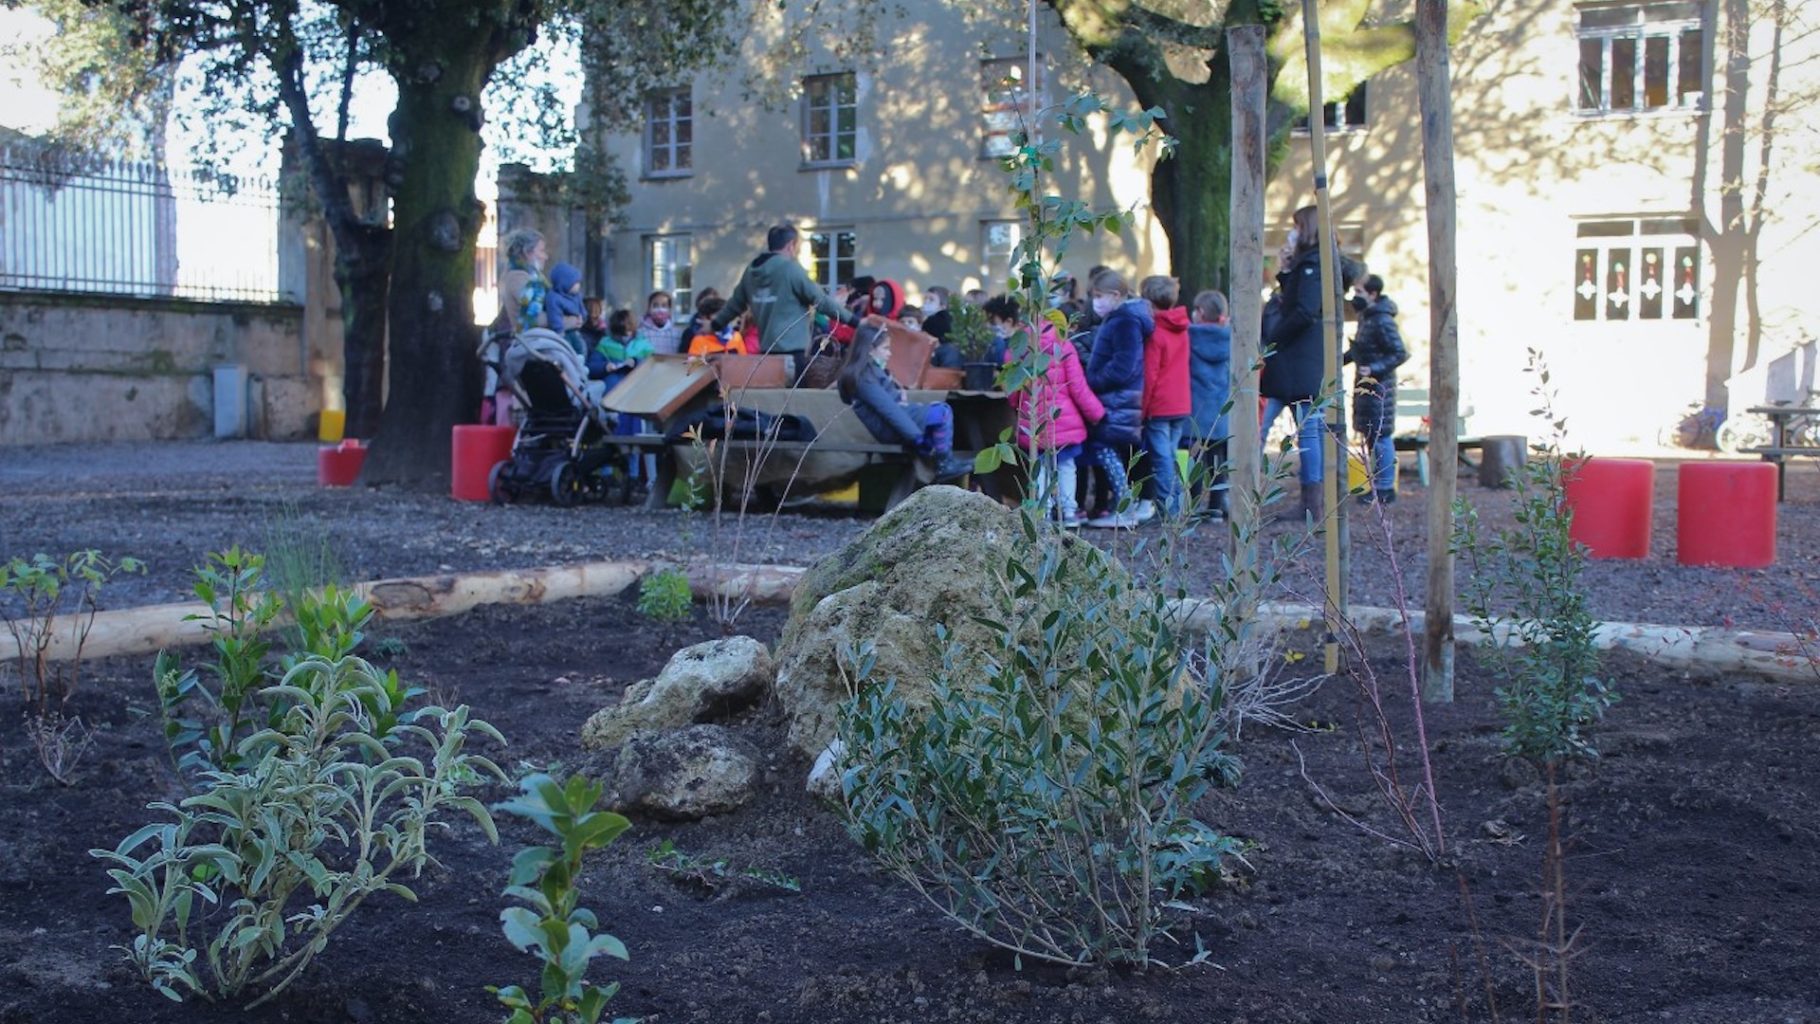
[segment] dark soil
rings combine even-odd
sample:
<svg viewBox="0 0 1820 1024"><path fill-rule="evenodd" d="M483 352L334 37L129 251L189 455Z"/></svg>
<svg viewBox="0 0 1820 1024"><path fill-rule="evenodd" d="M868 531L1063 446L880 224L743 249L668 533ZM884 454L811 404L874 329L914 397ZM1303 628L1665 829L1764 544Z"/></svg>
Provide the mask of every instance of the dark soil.
<svg viewBox="0 0 1820 1024"><path fill-rule="evenodd" d="M1500 756L1492 673L1462 651L1456 704L1427 712L1450 851L1441 868L1365 834L1328 808L1309 780L1365 824L1394 833L1396 821L1376 796L1360 752L1358 689L1337 679L1297 711L1307 733L1249 729L1236 747L1247 767L1241 786L1208 799L1204 819L1251 844L1235 885L1199 901L1178 934L1198 933L1218 966L1143 975L1016 966L1010 956L964 935L872 864L801 787L809 766L784 744L781 711L766 706L733 724L769 761L761 797L736 815L683 826L641 821L589 869L585 901L630 948L632 962L601 961L596 976L625 983L611 1011L659 1022L1377 1022L1529 1020L1536 1016L1530 958L1541 912L1545 794L1536 778ZM1820 685L1686 677L1619 654L1606 663L1623 697L1598 734L1604 758L1565 785L1569 916L1579 932L1571 974L1577 1021L1820 1022L1812 949L1820 947L1820 819ZM497 848L466 825L439 843L416 905L376 899L348 923L304 978L261 1011L164 1001L128 971L116 947L131 940L126 904L91 857L149 819L144 804L182 794L157 731L147 657L90 663L71 709L97 731L74 787L50 783L23 742L8 673L0 691L0 1022L481 1022L501 1019L484 985L534 982L531 959L510 949L497 927L508 860L535 832L509 822ZM150 572L110 586L108 607L187 599L191 564L232 542L259 547L285 515L315 524L334 546L350 579L619 558L720 558L806 565L864 529L862 517L821 513L756 520L738 549L705 518L618 508L472 507L435 495L313 486L313 445L189 444L8 449L0 462L0 556L90 548L148 559ZM466 701L512 740L497 758L512 773L584 765L575 737L582 721L685 644L719 634L704 617L670 628L641 619L624 596L530 608L490 608L442 621L376 630L409 646L387 663L443 700ZM1776 567L1760 571L1690 569L1673 563L1674 472L1658 472L1654 546L1646 561L1593 563L1586 578L1593 614L1606 619L1785 629L1811 625L1820 606L1820 473L1792 470ZM1397 573L1370 515L1355 517L1355 601L1392 604L1399 575L1412 603L1421 602L1424 508L1413 486L1391 511ZM746 881L708 893L655 872L645 853L665 838L687 853L783 873L800 881L800 895ZM1202 531L1184 545L1191 575L1218 574L1222 531ZM1511 495L1462 486L1490 524L1509 520ZM740 628L770 642L782 627L780 610L753 608ZM1407 695L1394 692L1390 712L1406 749L1414 749ZM1395 690L1397 643L1376 640L1376 671ZM1290 592L1310 595L1315 564L1305 559L1285 581ZM1098 539L1141 561L1146 532Z"/></svg>
<svg viewBox="0 0 1820 1024"><path fill-rule="evenodd" d="M585 901L630 948L631 962L597 961L597 977L624 982L611 1012L662 1022L1358 1022L1533 1020L1532 974L1524 964L1539 921L1545 802L1538 780L1502 759L1486 669L1462 654L1458 703L1427 712L1451 854L1442 868L1366 835L1326 809L1307 779L1374 828L1396 830L1360 760L1357 688L1336 679L1297 712L1310 732L1248 730L1236 748L1247 766L1241 786L1206 801L1204 819L1252 844L1236 885L1195 902L1190 920L1218 966L1146 974L1074 972L1024 963L964 935L877 869L802 788L808 765L784 745L781 712L764 706L734 726L770 758L760 799L739 813L685 826L640 821L588 870ZM1617 655L1607 665L1624 697L1598 734L1605 758L1566 785L1569 915L1580 932L1571 974L1578 1021L1761 1023L1820 1020L1811 952L1820 942L1820 813L1811 796L1820 765L1820 685L1770 685L1744 678L1690 679ZM113 844L148 818L143 804L179 792L150 713L149 658L94 663L72 706L98 733L74 787L50 784L7 721L0 759L0 1022L481 1022L501 1019L483 985L534 981L531 959L510 949L496 926L508 860L535 832L512 822L495 848L468 825L438 843L417 904L375 899L345 926L306 976L261 1011L166 1002L129 973L115 948L131 938L126 906L85 851ZM466 701L512 740L498 760L512 772L577 764L576 731L585 716L658 668L676 647L717 633L705 619L665 628L637 617L627 598L490 610L381 632L409 646L389 664L445 699ZM711 893L669 879L646 864L646 851L666 838L686 852L783 873L800 881L800 895L747 881ZM777 609L754 609L741 628L770 641L782 625ZM1410 736L1407 696L1392 694L1392 719ZM1400 669L1389 657L1374 667L1394 690Z"/></svg>

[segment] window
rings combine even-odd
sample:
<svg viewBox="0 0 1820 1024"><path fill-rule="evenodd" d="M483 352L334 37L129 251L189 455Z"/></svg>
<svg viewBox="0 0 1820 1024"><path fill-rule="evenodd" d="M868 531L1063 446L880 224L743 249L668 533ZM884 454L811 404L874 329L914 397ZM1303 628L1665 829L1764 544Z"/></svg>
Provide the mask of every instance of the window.
<svg viewBox="0 0 1820 1024"><path fill-rule="evenodd" d="M811 263L809 269L812 279L824 287L850 280L856 275L856 235L851 229L825 229L808 234Z"/></svg>
<svg viewBox="0 0 1820 1024"><path fill-rule="evenodd" d="M692 99L689 87L655 90L646 95L645 172L648 177L686 176L692 173Z"/></svg>
<svg viewBox="0 0 1820 1024"><path fill-rule="evenodd" d="M692 268L692 235L651 235L644 238L645 262L645 294L660 290L672 293L674 310L693 309Z"/></svg>
<svg viewBox="0 0 1820 1024"><path fill-rule="evenodd" d="M1578 35L1579 53L1577 112L1590 115L1676 109L1699 109L1704 103L1702 4L1698 2L1671 2L1581 7Z"/></svg>
<svg viewBox="0 0 1820 1024"><path fill-rule="evenodd" d="M1326 133L1332 133L1363 130L1367 124L1367 83L1360 83L1344 100L1325 103L1323 107L1323 124ZM1296 119L1292 129L1296 134L1308 134L1310 121L1306 115Z"/></svg>
<svg viewBox="0 0 1820 1024"><path fill-rule="evenodd" d="M1031 100L1033 93L1040 93L1040 76L1035 90L1027 88L1028 58L999 58L981 61L981 158L1003 158L1015 152L1020 134L1032 115L1033 106ZM1042 58L1039 54L1039 76Z"/></svg>
<svg viewBox="0 0 1820 1024"><path fill-rule="evenodd" d="M851 73L810 77L804 80L803 121L803 142L806 162L810 165L850 164L856 160L857 117L857 93L855 76Z"/></svg>
<svg viewBox="0 0 1820 1024"><path fill-rule="evenodd" d="M1696 222L1687 218L1628 218L1583 221L1577 224L1573 295L1575 321L1690 320L1698 318L1700 253Z"/></svg>
<svg viewBox="0 0 1820 1024"><path fill-rule="evenodd" d="M1022 220L982 221L983 272L989 288L997 287L997 282L1002 282L1017 276L1012 263L1013 254L1024 236L1025 224Z"/></svg>

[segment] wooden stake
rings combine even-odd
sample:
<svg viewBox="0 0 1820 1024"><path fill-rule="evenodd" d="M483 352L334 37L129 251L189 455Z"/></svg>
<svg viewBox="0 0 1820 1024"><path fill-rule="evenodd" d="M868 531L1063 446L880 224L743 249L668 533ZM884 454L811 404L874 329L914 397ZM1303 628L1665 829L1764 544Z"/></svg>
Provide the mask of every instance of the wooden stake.
<svg viewBox="0 0 1820 1024"><path fill-rule="evenodd" d="M1456 261L1456 205L1446 0L1417 0L1417 78L1421 120L1429 258L1430 331L1430 483L1427 513L1427 568L1423 679L1423 699L1432 702L1453 701L1455 580L1452 550L1453 506L1457 490L1459 378Z"/></svg>
<svg viewBox="0 0 1820 1024"><path fill-rule="evenodd" d="M1264 268L1263 235L1265 218L1267 65L1264 28L1260 25L1241 25L1226 32L1231 78L1231 189L1229 215L1229 237L1231 357L1231 406L1227 459L1229 465L1228 506L1233 522L1235 572L1255 571L1258 561L1259 499L1263 485L1261 466L1262 443L1258 413Z"/></svg>
<svg viewBox="0 0 1820 1024"><path fill-rule="evenodd" d="M1321 273L1323 332L1323 395L1329 399L1322 448L1324 471L1322 486L1325 515L1325 590L1327 633L1323 647L1325 671L1338 672L1340 657L1339 637L1347 612L1346 574L1347 520L1344 498L1346 415L1340 378L1342 336L1334 261L1338 245L1334 236L1324 136L1321 48L1316 0L1302 0L1308 78L1310 143L1319 226L1318 239Z"/></svg>

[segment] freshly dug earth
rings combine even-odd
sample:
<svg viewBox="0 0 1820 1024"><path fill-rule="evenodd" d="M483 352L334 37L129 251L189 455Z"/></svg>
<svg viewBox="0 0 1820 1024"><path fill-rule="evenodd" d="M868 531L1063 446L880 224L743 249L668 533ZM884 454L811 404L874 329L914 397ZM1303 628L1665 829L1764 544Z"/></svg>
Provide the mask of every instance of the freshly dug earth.
<svg viewBox="0 0 1820 1024"><path fill-rule="evenodd" d="M584 901L630 949L631 962L597 961L596 978L625 984L609 1012L659 1022L1202 1022L1395 1024L1494 1019L1533 1019L1532 977L1523 962L1539 920L1544 801L1536 780L1500 757L1490 674L1471 654L1461 655L1458 704L1427 711L1450 847L1449 864L1436 868L1346 824L1313 795L1309 778L1366 823L1395 832L1360 760L1358 688L1338 678L1296 711L1307 732L1248 729L1236 747L1247 768L1241 785L1206 801L1204 819L1251 844L1235 885L1195 901L1178 945L1158 948L1160 957L1187 959L1197 932L1217 966L1138 974L1039 967L967 937L877 869L847 838L838 817L803 794L808 763L790 747L774 701L731 724L761 756L760 797L739 813L681 826L641 821L587 869ZM1569 917L1580 932L1571 974L1578 1021L1750 1024L1820 1020L1811 950L1820 947L1820 815L1810 784L1820 773L1820 684L1773 686L1743 678L1689 679L1619 656L1607 663L1623 698L1598 733L1605 758L1566 786ZM416 905L377 898L346 924L304 978L263 1009L168 1003L130 974L114 947L131 940L126 906L86 850L110 846L147 819L144 803L180 795L156 728L148 658L91 664L72 707L98 734L72 788L48 782L23 744L14 714L0 722L0 1022L495 1022L502 1018L483 985L534 982L533 960L510 949L496 925L509 859L536 832L510 821L497 848L467 825L438 841ZM497 756L511 771L571 769L583 760L576 738L582 721L636 680L654 675L676 648L719 634L703 616L674 627L648 623L625 598L472 613L383 631L410 648L385 664L497 724L513 743ZM801 894L749 880L707 891L658 873L645 854L664 839L691 855L793 876ZM753 609L737 627L770 643L782 625L782 609ZM1408 698L1393 694L1390 717L1413 750ZM1373 668L1394 690L1401 670L1387 642Z"/></svg>

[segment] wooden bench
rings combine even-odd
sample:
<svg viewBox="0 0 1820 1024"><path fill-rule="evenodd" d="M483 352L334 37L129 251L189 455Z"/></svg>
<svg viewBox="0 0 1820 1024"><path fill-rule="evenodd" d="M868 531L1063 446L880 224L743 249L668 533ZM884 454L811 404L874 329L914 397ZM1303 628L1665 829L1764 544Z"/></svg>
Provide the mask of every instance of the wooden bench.
<svg viewBox="0 0 1820 1024"><path fill-rule="evenodd" d="M1396 407L1396 428L1393 437L1393 447L1398 452L1415 452L1419 483L1425 487L1429 485L1430 469L1428 454L1430 442L1430 393L1427 388L1398 387ZM1466 434L1467 423L1473 411L1469 405L1459 410L1457 443L1460 463L1472 469L1477 465L1465 456L1465 452L1482 449L1483 438Z"/></svg>
<svg viewBox="0 0 1820 1024"><path fill-rule="evenodd" d="M762 456L801 455L812 450L821 453L861 456L867 465L900 464L906 469L897 476L885 502L887 510L902 501L923 484L915 470L920 457L902 445L824 441L795 441L738 438L734 439L708 439L699 443L713 446L717 451L755 453ZM692 447L698 442L687 438L670 439L658 434L641 434L609 438L609 444L668 453L675 449ZM664 508L677 476L676 459L672 456L658 459L657 474L646 500L646 508L654 510ZM956 450L954 456L971 459L975 453Z"/></svg>

